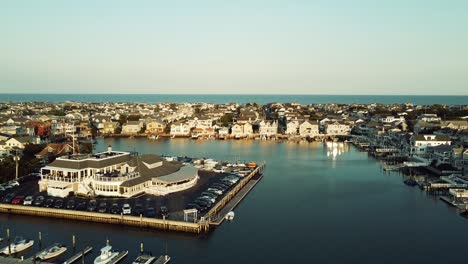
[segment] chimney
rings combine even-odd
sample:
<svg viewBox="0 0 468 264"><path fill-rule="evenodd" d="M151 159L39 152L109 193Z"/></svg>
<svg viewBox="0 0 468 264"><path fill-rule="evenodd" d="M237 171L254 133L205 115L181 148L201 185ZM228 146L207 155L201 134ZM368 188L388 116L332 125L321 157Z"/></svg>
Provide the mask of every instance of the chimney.
<svg viewBox="0 0 468 264"><path fill-rule="evenodd" d="M112 151L112 146L110 145L108 145L108 151L107 151L109 155Z"/></svg>

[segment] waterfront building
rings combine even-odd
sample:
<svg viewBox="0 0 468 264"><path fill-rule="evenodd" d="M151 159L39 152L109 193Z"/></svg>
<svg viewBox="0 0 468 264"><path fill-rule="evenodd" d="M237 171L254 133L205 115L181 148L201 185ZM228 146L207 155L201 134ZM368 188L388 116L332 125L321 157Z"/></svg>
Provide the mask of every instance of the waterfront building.
<svg viewBox="0 0 468 264"><path fill-rule="evenodd" d="M142 127L141 123L138 121L128 121L122 126L122 130L121 133L124 134L134 134L139 133Z"/></svg>
<svg viewBox="0 0 468 264"><path fill-rule="evenodd" d="M296 119L288 122L286 126L286 132L284 132L288 135L297 135L298 133L299 125L299 121Z"/></svg>
<svg viewBox="0 0 468 264"><path fill-rule="evenodd" d="M312 122L305 120L307 121L305 121L299 125L299 132L300 136L304 138L307 137L313 138L319 135L319 126L317 122L313 123L310 123Z"/></svg>
<svg viewBox="0 0 468 264"><path fill-rule="evenodd" d="M108 151L89 155L71 155L60 157L45 167L41 169L41 179L39 183L39 191L47 191L50 196L66 197L72 192L81 195L94 195L114 197L129 197L144 193L156 195L163 195L184 190L193 187L199 179L198 169L190 165L186 165L176 161L167 161L156 155L144 155L140 156L134 153L114 151L109 147Z"/></svg>
<svg viewBox="0 0 468 264"><path fill-rule="evenodd" d="M270 121L262 120L259 125L259 133L261 137L266 137L275 136L278 132L278 124L276 120L274 121Z"/></svg>
<svg viewBox="0 0 468 264"><path fill-rule="evenodd" d="M349 135L351 131L351 127L348 125L342 122L334 121L336 122L330 122L325 124L325 133L328 135Z"/></svg>
<svg viewBox="0 0 468 264"><path fill-rule="evenodd" d="M180 122L179 123L175 123L171 125L170 135L173 136L189 136L190 134L191 128L188 124Z"/></svg>
<svg viewBox="0 0 468 264"><path fill-rule="evenodd" d="M166 126L164 122L159 120L152 120L152 121L147 123L146 125L146 129L145 133L148 134L159 134L163 133Z"/></svg>
<svg viewBox="0 0 468 264"><path fill-rule="evenodd" d="M103 128L99 131L103 134L113 134L117 132L115 131L119 128L120 124L117 122L104 122L103 124Z"/></svg>
<svg viewBox="0 0 468 264"><path fill-rule="evenodd" d="M412 141L411 139L412 143L411 154L418 155L423 155L427 153L427 148L442 145L451 145L451 141L449 137L445 135L427 135L420 134L413 136Z"/></svg>

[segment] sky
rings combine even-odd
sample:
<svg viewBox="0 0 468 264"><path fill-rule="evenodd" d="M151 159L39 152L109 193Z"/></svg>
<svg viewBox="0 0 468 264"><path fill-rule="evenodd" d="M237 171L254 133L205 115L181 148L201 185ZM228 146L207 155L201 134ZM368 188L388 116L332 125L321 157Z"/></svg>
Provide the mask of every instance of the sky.
<svg viewBox="0 0 468 264"><path fill-rule="evenodd" d="M381 1L361 0L346 1L324 0L238 0L234 1L214 0L127 1L109 0L53 1L49 0L33 1L3 0L0 4L0 93L104 93L207 94L337 94L468 95L468 1L404 0Z"/></svg>

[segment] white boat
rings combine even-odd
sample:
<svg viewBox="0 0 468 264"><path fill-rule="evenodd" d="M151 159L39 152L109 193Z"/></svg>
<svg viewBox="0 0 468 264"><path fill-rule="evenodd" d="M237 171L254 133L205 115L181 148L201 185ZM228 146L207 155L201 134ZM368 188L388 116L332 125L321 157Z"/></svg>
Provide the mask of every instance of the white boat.
<svg viewBox="0 0 468 264"><path fill-rule="evenodd" d="M143 253L137 257L132 263L133 264L152 264L156 259L157 258L150 253Z"/></svg>
<svg viewBox="0 0 468 264"><path fill-rule="evenodd" d="M166 255L163 255L159 257L154 264L165 264L169 263L170 259L171 259L170 256Z"/></svg>
<svg viewBox="0 0 468 264"><path fill-rule="evenodd" d="M94 264L105 264L116 263L128 254L128 251L117 252L112 250L112 248L109 244L101 249L101 255L97 257L94 261Z"/></svg>
<svg viewBox="0 0 468 264"><path fill-rule="evenodd" d="M28 248L34 245L34 240L25 239L21 237L16 237L12 243L10 244L10 248L9 250L9 246L7 246L1 249L0 252L1 253L8 255L17 253L27 249Z"/></svg>
<svg viewBox="0 0 468 264"><path fill-rule="evenodd" d="M36 255L36 258L42 260L46 260L54 258L64 253L67 249L67 247L61 244L57 243L56 243L51 246L52 247L47 248L40 252Z"/></svg>
<svg viewBox="0 0 468 264"><path fill-rule="evenodd" d="M231 221L234 219L235 213L232 211L229 212L225 215L225 219Z"/></svg>

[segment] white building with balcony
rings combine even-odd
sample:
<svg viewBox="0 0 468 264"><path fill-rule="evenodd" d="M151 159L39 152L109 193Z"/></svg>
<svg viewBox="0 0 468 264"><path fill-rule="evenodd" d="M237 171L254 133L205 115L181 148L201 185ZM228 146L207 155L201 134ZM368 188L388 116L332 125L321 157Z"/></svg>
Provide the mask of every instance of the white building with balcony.
<svg viewBox="0 0 468 264"><path fill-rule="evenodd" d="M90 196L129 197L144 193L148 193L156 195L163 195L184 190L193 187L199 179L197 168L174 161L169 162L156 155L144 155L140 156L127 152L113 151L110 146L108 151L89 155L71 155L58 158L47 166L41 169L41 179L39 183L39 191L47 191L49 195L54 196L65 197L71 192L82 195Z"/></svg>

